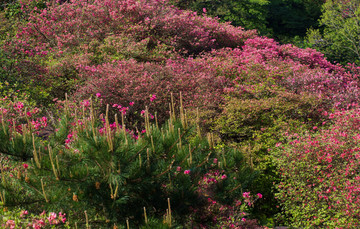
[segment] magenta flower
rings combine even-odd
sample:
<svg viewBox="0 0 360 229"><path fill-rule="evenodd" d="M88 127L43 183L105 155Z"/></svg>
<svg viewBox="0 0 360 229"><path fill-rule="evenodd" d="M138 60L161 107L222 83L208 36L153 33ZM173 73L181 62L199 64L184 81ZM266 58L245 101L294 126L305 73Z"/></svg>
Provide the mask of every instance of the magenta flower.
<svg viewBox="0 0 360 229"><path fill-rule="evenodd" d="M250 196L250 192L244 192L243 195L244 198L249 198Z"/></svg>
<svg viewBox="0 0 360 229"><path fill-rule="evenodd" d="M190 174L190 170L186 170L185 169L184 174Z"/></svg>
<svg viewBox="0 0 360 229"><path fill-rule="evenodd" d="M24 106L25 105L21 102L18 102L16 106L18 109L22 109Z"/></svg>
<svg viewBox="0 0 360 229"><path fill-rule="evenodd" d="M89 107L90 105L90 101L88 100L84 100L81 102L81 106L82 105L85 107Z"/></svg>
<svg viewBox="0 0 360 229"><path fill-rule="evenodd" d="M261 193L258 193L257 196L261 199L263 196Z"/></svg>
<svg viewBox="0 0 360 229"><path fill-rule="evenodd" d="M26 170L28 168L28 164L24 163L23 166Z"/></svg>
<svg viewBox="0 0 360 229"><path fill-rule="evenodd" d="M101 96L101 94L100 93L96 93L96 97L100 98Z"/></svg>
<svg viewBox="0 0 360 229"><path fill-rule="evenodd" d="M152 102L157 98L156 95L151 95L150 100Z"/></svg>
<svg viewBox="0 0 360 229"><path fill-rule="evenodd" d="M129 105L132 106L134 105L134 102L130 102Z"/></svg>
<svg viewBox="0 0 360 229"><path fill-rule="evenodd" d="M57 224L57 222L56 217L57 219L57 214L53 212L51 212L47 218L49 222L49 224Z"/></svg>
<svg viewBox="0 0 360 229"><path fill-rule="evenodd" d="M25 217L23 216L28 215L28 211L26 210L22 210L24 211L21 211L20 217Z"/></svg>
<svg viewBox="0 0 360 229"><path fill-rule="evenodd" d="M181 167L179 165L176 169L177 172L180 172L181 171Z"/></svg>
<svg viewBox="0 0 360 229"><path fill-rule="evenodd" d="M66 219L65 215L67 215L65 213L61 214L63 213L59 212L59 219L63 222L61 223L65 223Z"/></svg>

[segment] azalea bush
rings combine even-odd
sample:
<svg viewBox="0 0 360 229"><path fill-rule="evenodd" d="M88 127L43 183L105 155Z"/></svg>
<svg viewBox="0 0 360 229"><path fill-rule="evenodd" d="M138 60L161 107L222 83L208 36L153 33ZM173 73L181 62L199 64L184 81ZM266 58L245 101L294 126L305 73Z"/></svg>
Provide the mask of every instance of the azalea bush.
<svg viewBox="0 0 360 229"><path fill-rule="evenodd" d="M38 215L34 215L27 210L18 210L8 211L8 209L3 207L0 211L2 214L2 219L0 219L0 223L3 228L11 229L16 228L32 228L36 229L43 228L52 227L56 225L58 227L63 226L63 228L71 228L65 224L67 219L66 218L66 214L61 212L56 213L52 212L47 213L44 211Z"/></svg>
<svg viewBox="0 0 360 229"><path fill-rule="evenodd" d="M157 111L157 115L162 121L167 115L172 93L175 101L179 101L181 92L184 107L204 109L216 109L223 100L224 88L233 86L233 83L225 77L214 74L211 68L205 66L205 64L192 59L180 59L178 60L168 60L165 65L161 65L150 63L143 63L135 61L118 61L101 65L102 66L82 67L79 71L81 76L87 79L83 87L79 88L75 94L81 98L86 98L90 95L94 95L99 92L105 104L117 104L117 108L121 107L121 110L131 107L131 110L142 110L146 105L154 116Z"/></svg>
<svg viewBox="0 0 360 229"><path fill-rule="evenodd" d="M29 22L24 25L20 30L18 37L25 42L24 46L30 48L28 55L44 55L45 49L50 48L56 52L70 48L77 47L82 44L88 44L92 41L96 40L101 41L110 35L120 35L125 33L129 33L133 34L136 41L140 41L148 37L152 38L155 46L160 42L160 44L164 42L173 45L178 50L184 49L190 52L208 50L212 48L231 47L240 46L248 38L255 36L256 31L245 31L239 27L237 28L225 23L220 23L215 19L207 17L202 17L193 12L189 11L180 10L168 4L167 1L136 1L132 0L122 1L115 0L99 1L89 1L77 0L70 3L59 4L53 3L48 3L47 8L40 10L36 7L30 9L27 4L22 7L29 10ZM50 27L49 22L56 23ZM37 47L37 51L30 49Z"/></svg>
<svg viewBox="0 0 360 229"><path fill-rule="evenodd" d="M281 181L277 186L278 190L277 198L282 202L283 209L287 216L287 220L290 225L297 227L356 227L359 220L359 172L359 161L360 157L359 150L359 108L349 111L338 111L326 114L331 123L328 129L325 122L324 127L320 126L314 126L312 131L301 134L293 134L288 136L288 142L283 145L280 141L273 150L274 161L279 169Z"/></svg>

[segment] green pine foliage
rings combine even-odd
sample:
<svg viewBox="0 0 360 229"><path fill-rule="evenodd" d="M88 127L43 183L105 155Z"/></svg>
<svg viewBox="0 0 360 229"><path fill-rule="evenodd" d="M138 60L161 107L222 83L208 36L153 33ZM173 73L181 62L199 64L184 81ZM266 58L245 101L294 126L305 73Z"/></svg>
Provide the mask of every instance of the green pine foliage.
<svg viewBox="0 0 360 229"><path fill-rule="evenodd" d="M182 107L180 118L175 117L173 110L167 124L158 127L157 122L151 123L148 112L144 114L145 129L140 133L126 129L124 119L119 123L117 116L114 123L110 123L108 113L99 116L89 103L76 104L65 100L63 110L54 126L54 133L46 140L39 137L41 131L30 128L31 124L23 124L21 129L8 125L6 117L2 117L0 138L2 159L10 165L2 167L0 191L3 209L30 209L35 213L54 211L67 212L70 226L79 225L97 228L101 225L125 225L126 219L132 226L148 228L150 224L165 228L176 225L180 226L189 223L187 216L192 213L191 209L201 209L206 205L209 198L214 199L224 204L232 204L235 200L240 199L243 191L248 190L258 175L247 163L247 159L239 151L225 147L217 147L211 134L204 138L200 133L197 125L189 123ZM200 192L202 177L211 172L223 174L217 184L205 193ZM144 209L151 220L144 219ZM201 221L190 222L195 225Z"/></svg>

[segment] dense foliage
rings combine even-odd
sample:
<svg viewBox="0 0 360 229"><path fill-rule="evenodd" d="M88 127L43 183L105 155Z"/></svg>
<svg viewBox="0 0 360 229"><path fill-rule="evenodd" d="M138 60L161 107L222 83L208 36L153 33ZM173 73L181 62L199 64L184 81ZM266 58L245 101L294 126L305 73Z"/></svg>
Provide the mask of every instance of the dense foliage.
<svg viewBox="0 0 360 229"><path fill-rule="evenodd" d="M268 12L281 15L287 10L296 16L303 12L310 15L305 21L314 21L321 3L313 1L292 1L288 6L282 1L222 1L112 0L78 0L66 1L24 0L20 1L7 1L1 13L0 67L0 138L1 182L0 189L1 213L0 224L5 228L24 227L42 228L50 224L65 228L84 227L125 228L129 226L143 228L195 227L200 228L257 228L284 225L299 227L352 227L358 219L356 182L358 178L357 129L358 116L357 103L360 98L360 68L353 64L341 65L328 61L322 53L310 48L302 49L290 44L281 44L272 39L262 36L255 30L246 30L236 25L276 34L280 40L289 39L275 25L295 31L289 37L305 33L304 24L274 22L272 29L266 24L269 19L278 20ZM221 19L208 17L207 14L225 16ZM234 22L221 23L226 19ZM197 13L186 9L197 9Z"/></svg>
<svg viewBox="0 0 360 229"><path fill-rule="evenodd" d="M330 60L344 64L351 62L358 64L360 63L359 44L359 29L358 31L360 16L360 1L356 0L352 1L340 0L329 0L324 4L320 22L323 27L323 31L317 30L310 30L308 36L309 44L313 47L325 53Z"/></svg>
<svg viewBox="0 0 360 229"><path fill-rule="evenodd" d="M332 124L327 128L314 126L312 131L302 134L288 135L288 143L284 145L281 142L277 143L274 155L282 180L278 185L280 191L278 197L284 204L285 209L292 225L299 227L334 227L353 228L357 226L359 221L359 182L360 178L359 173L360 160L359 145L359 108L351 111L338 111L334 113L326 114Z"/></svg>
<svg viewBox="0 0 360 229"><path fill-rule="evenodd" d="M221 21L230 21L233 26L240 26L246 29L256 29L262 35L269 36L283 43L286 43L290 41L303 45L302 40L305 36L307 29L311 28L318 29L318 20L321 14L321 8L325 1L326 0L319 0L317 1L311 0L244 0L240 1L232 0L172 0L176 5L182 8L194 10L199 13L205 13L210 16L215 17L219 17Z"/></svg>
<svg viewBox="0 0 360 229"><path fill-rule="evenodd" d="M242 196L243 192L251 187L252 181L257 175L246 163L243 155L238 151L226 148L216 149L212 135L207 138L202 137L188 120L184 113L180 113L181 119L177 119L173 112L168 123L160 127L150 123L150 115L147 110L143 114L145 121L145 129L138 133L125 128L126 120L118 121L116 117L114 123L109 122L108 112L103 116L94 111L92 101L85 100L78 104L67 101L59 102L60 118L53 125L55 132L45 141L38 136L44 136L43 131L50 123L46 117L36 118L39 108L29 109L20 101L3 98L1 109L1 130L0 134L2 159L1 174L1 201L4 206L17 207L40 214L43 210L67 212L68 226L74 227L74 223L95 227L123 223L130 218L130 225L138 225L144 222L148 225L148 219L143 214L145 208L148 216L155 219L166 216L166 222L157 221L153 222L159 225L205 225L209 223L226 227L233 225L244 228L256 222L251 219L247 223L244 211L253 206L255 199L263 198L261 194L253 196L248 193ZM35 217L24 222L24 212L20 212L20 221L15 221L7 216L0 220L6 228L12 228L13 223L17 227L30 225L37 229L48 223L52 224L65 223L65 215L61 213L58 220L55 213L51 213L47 219L42 220ZM203 216L197 216L196 211L202 211ZM180 217L191 213L192 217ZM51 221L51 216L56 223Z"/></svg>

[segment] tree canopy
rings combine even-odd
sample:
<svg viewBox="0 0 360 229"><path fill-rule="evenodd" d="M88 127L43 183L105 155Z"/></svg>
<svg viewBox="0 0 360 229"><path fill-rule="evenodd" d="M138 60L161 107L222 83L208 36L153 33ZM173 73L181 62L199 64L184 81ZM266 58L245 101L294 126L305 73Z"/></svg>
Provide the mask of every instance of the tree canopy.
<svg viewBox="0 0 360 229"><path fill-rule="evenodd" d="M310 30L308 34L308 41L312 46L325 54L330 60L345 64L349 62L360 64L360 7L359 9L360 1L358 0L349 1L345 0L328 0L323 6L323 13L320 22L324 30Z"/></svg>
<svg viewBox="0 0 360 229"><path fill-rule="evenodd" d="M207 15L219 17L223 21L230 21L235 26L240 26L246 29L255 29L262 35L272 37L283 43L293 40L296 36L300 37L304 37L308 28L318 28L318 20L321 14L321 7L325 0L318 1L308 0L246 0L242 1L228 0L175 0L175 4L181 8L191 9L200 13L206 12Z"/></svg>

